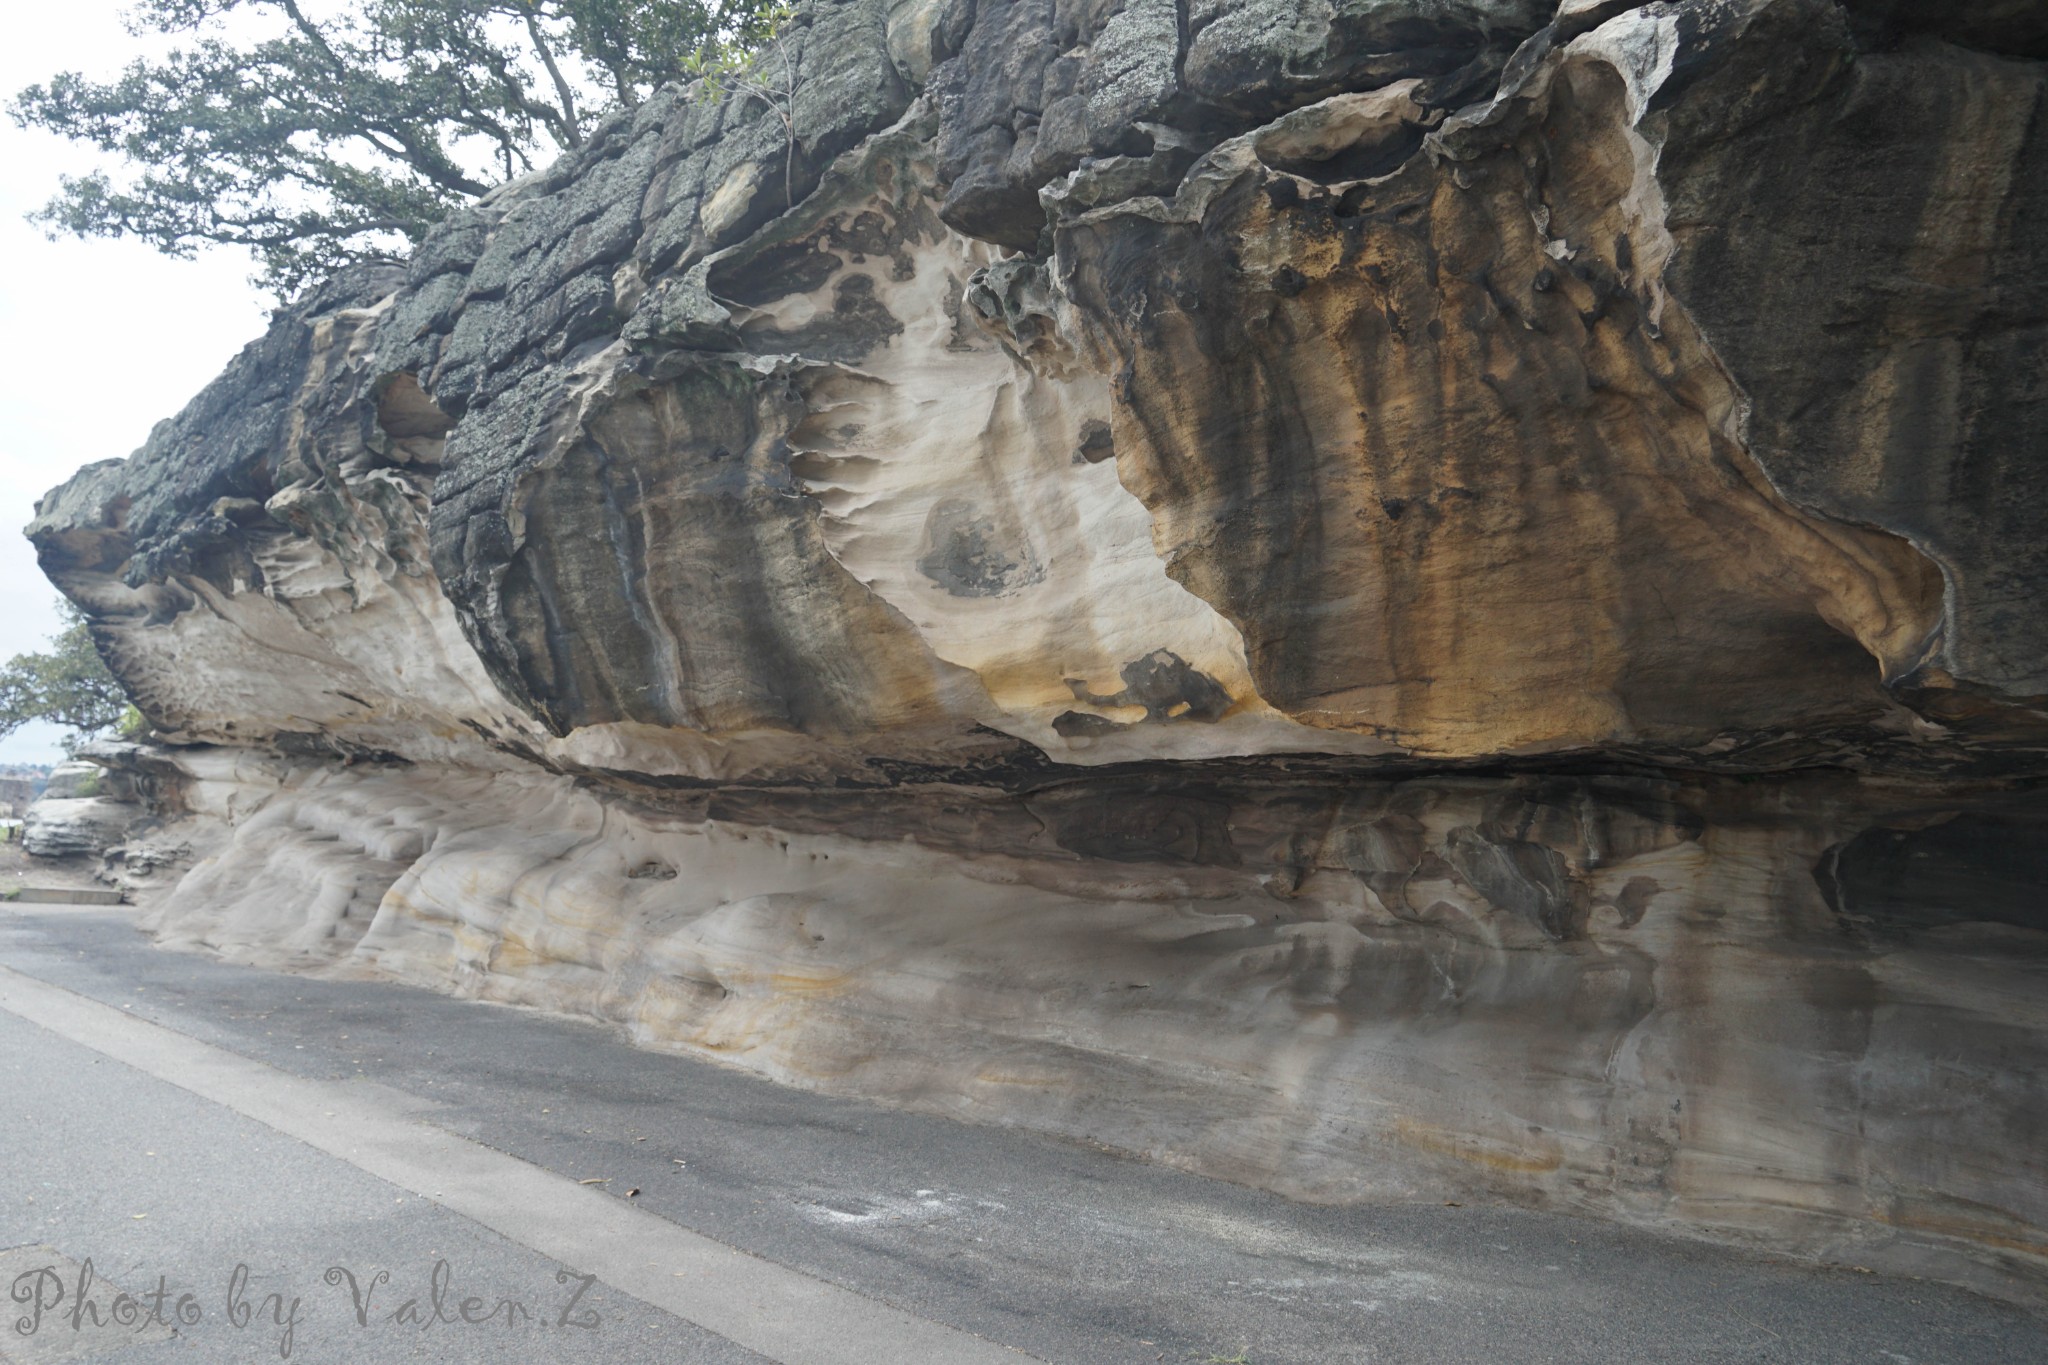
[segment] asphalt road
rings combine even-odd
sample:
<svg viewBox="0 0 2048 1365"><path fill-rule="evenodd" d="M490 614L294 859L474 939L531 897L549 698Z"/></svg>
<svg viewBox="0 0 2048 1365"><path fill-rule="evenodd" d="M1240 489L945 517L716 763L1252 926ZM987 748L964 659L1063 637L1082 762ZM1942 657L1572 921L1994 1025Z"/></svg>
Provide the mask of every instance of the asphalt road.
<svg viewBox="0 0 2048 1365"><path fill-rule="evenodd" d="M655 1306L690 1307L757 1345L786 1338L704 1296L795 1288L843 1359L968 1360L1014 1347L1017 1361L1320 1364L1342 1362L2048 1362L2048 1319L1944 1285L1808 1267L1596 1222L1504 1208L1316 1208L1061 1142L793 1091L711 1064L635 1050L595 1026L383 984L304 979L153 950L120 912L0 912L0 966L31 979L0 982L0 1278L14 1293L0 1357L24 1365L65 1360L228 1362L752 1362L778 1359ZM73 1291L87 1259L100 1282L95 1306L164 1288L158 1314L73 1330L65 1298L27 1335L15 1330L57 1286ZM411 1166L372 1160L376 1124L424 1124ZM198 1041L219 1063L216 1099L193 1093L177 1060ZM435 1198L442 1159L471 1168L467 1194ZM360 1320L348 1289L389 1272ZM100 1026L60 1027L51 1000ZM433 1313L435 1266L444 1264L441 1314ZM903 1350L866 1346L901 1329ZM703 1260L712 1244L737 1280ZM567 1304L595 1263L606 1272Z"/></svg>

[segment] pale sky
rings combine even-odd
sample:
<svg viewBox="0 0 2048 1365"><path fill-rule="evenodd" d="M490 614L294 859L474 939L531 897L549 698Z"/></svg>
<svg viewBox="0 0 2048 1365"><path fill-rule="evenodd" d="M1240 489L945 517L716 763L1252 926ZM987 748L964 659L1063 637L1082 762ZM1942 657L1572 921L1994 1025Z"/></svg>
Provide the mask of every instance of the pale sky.
<svg viewBox="0 0 2048 1365"><path fill-rule="evenodd" d="M42 648L59 623L55 590L39 572L32 550L19 531L32 518L36 499L84 464L133 452L157 421L173 414L266 326L269 301L246 283L254 266L243 253L217 251L192 261L174 260L132 241L48 241L22 217L46 201L61 173L91 170L94 154L58 138L22 130L0 115L0 355L0 659ZM0 53L0 92L6 97L63 69L108 77L145 49L119 22L126 0L73 0L61 6L17 6ZM61 759L55 727L37 725L0 741L0 763Z"/></svg>

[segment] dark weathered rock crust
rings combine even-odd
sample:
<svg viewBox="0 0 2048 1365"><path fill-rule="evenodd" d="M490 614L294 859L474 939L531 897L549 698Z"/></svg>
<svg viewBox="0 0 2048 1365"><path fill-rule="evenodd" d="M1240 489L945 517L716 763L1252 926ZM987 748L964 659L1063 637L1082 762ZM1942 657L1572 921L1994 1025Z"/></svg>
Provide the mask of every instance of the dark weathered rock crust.
<svg viewBox="0 0 2048 1365"><path fill-rule="evenodd" d="M816 0L792 29L794 137L760 104L668 91L448 224L404 266L351 271L304 297L133 458L90 467L44 501L29 534L160 735L149 791L200 864L149 912L165 941L309 964L340 963L613 1020L646 1044L708 1050L784 1079L1080 1135L1311 1199L1491 1195L1689 1227L2038 1294L2048 1265L2048 1013L2048 761L2048 398L2048 34L2039 6L1870 0L1459 0Z"/></svg>

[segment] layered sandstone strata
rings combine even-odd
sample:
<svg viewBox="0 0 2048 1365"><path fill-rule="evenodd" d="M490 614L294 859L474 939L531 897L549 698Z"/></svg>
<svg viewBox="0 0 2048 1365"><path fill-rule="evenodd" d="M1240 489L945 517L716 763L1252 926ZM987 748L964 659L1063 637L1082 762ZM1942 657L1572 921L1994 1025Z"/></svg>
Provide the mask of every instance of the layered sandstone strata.
<svg viewBox="0 0 2048 1365"><path fill-rule="evenodd" d="M44 502L30 535L160 735L149 792L204 858L148 915L165 942L409 979L618 1021L643 1043L708 1052L787 1080L1081 1136L1318 1200L1493 1194L2025 1288L2048 1267L2048 905L2045 359L2048 355L2048 30L2037 7L1773 0L1460 0L818 1L792 29L794 136L760 106L667 92L448 224L403 267L356 269L300 300L134 458L90 467Z"/></svg>

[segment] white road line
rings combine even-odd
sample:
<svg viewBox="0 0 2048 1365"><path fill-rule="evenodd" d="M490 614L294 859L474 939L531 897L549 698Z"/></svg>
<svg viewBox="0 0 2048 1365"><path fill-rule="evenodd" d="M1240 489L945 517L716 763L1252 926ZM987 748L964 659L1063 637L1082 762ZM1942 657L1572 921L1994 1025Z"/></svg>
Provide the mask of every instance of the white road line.
<svg viewBox="0 0 2048 1365"><path fill-rule="evenodd" d="M1037 1358L901 1310L709 1238L544 1169L405 1116L396 1103L361 1094L352 1086L301 1078L1 966L0 1007L57 1035L242 1114L464 1216L532 1250L786 1365L1025 1365Z"/></svg>

